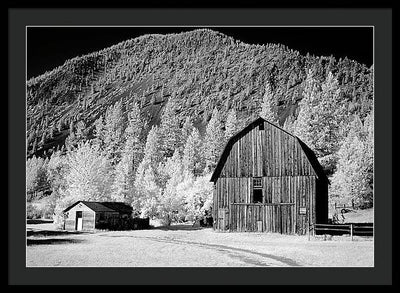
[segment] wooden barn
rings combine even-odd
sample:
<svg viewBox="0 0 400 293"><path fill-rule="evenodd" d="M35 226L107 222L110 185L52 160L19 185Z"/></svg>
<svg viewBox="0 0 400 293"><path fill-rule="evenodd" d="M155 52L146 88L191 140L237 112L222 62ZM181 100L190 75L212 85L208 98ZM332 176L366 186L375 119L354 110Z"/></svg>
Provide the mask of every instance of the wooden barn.
<svg viewBox="0 0 400 293"><path fill-rule="evenodd" d="M212 175L211 180L214 184L213 207L214 229L221 231L240 231L273 232L285 234L306 234L308 225L315 223L327 223L328 217L328 187L329 181L315 155L300 139L277 126L261 118L258 118L232 137L227 144Z"/></svg>
<svg viewBox="0 0 400 293"><path fill-rule="evenodd" d="M116 228L121 229L128 226L132 226L132 228L146 228L146 222L148 226L148 219L141 219L137 218L133 219L132 216L133 208L125 203L119 202L102 202L82 201L78 201L64 210L64 224L63 226L64 230L93 231L96 229L112 229Z"/></svg>

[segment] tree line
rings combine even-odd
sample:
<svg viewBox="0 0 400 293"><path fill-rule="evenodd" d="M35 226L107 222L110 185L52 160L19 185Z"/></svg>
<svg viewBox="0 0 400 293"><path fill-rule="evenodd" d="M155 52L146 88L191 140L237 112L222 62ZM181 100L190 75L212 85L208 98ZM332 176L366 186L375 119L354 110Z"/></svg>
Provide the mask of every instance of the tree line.
<svg viewBox="0 0 400 293"><path fill-rule="evenodd" d="M48 213L60 215L62 210L74 202L80 200L105 201L121 201L133 206L136 216L161 218L166 225L176 221L194 220L203 218L211 213L213 187L209 180L224 146L229 139L248 122L248 117L238 114L234 107L229 110L224 119L220 109L215 107L203 133L194 125L191 117L187 116L182 125L176 117L178 101L172 96L165 105L158 125L150 125L138 103L126 103L119 101L108 107L107 111L95 121L92 136L88 132L84 122L70 125L69 134L64 147L54 152L47 158L33 157L27 160L27 190L28 202L33 200L36 191L51 188L51 195L46 198L47 202L46 207ZM313 150L331 181L329 193L331 201L346 203L353 201L360 209L373 206L373 110L364 119L351 113L338 85L336 77L329 72L327 79L322 83L315 79L314 73L309 70L302 94L303 98L299 105L297 116L289 116L281 126L277 114L277 100L271 87L267 81L257 115L299 137Z"/></svg>

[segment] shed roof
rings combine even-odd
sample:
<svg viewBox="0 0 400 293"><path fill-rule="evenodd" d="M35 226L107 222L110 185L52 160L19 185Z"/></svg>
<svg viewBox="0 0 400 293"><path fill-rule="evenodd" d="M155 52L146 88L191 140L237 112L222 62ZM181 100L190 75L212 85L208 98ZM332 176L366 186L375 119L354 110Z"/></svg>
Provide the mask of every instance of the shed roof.
<svg viewBox="0 0 400 293"><path fill-rule="evenodd" d="M66 212L78 204L81 203L83 204L92 210L96 212L113 212L130 213L134 210L133 209L132 207L122 202L104 202L84 201L78 201L64 210L63 212Z"/></svg>
<svg viewBox="0 0 400 293"><path fill-rule="evenodd" d="M329 183L329 180L324 172L322 167L319 163L313 151L303 142L296 136L290 133L278 126L266 120L259 116L258 118L249 123L246 127L239 131L230 138L226 144L212 175L210 181L215 182L219 176L223 168L225 159L229 155L230 147L235 143L236 139L253 128L253 127L258 125L262 122L266 122L286 133L291 136L297 139L300 145L307 157L310 163L318 178Z"/></svg>

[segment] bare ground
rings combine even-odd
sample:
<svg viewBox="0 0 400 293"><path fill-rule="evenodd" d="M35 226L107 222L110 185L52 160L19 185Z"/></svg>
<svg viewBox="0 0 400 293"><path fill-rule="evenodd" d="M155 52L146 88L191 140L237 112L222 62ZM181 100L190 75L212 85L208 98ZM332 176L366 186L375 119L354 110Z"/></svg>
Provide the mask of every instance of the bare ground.
<svg viewBox="0 0 400 293"><path fill-rule="evenodd" d="M26 263L28 267L36 266L121 267L258 267L262 266L285 267L369 267L374 265L374 247L372 238L355 237L354 242L347 236L337 236L325 241L324 237L312 238L309 242L307 236L297 236L263 233L226 233L216 232L209 228L204 229L194 228L188 225L179 225L168 228L159 227L147 230L123 231L107 231L92 233L66 233L62 231L55 231L50 224L41 224L31 225L27 224L27 236Z"/></svg>

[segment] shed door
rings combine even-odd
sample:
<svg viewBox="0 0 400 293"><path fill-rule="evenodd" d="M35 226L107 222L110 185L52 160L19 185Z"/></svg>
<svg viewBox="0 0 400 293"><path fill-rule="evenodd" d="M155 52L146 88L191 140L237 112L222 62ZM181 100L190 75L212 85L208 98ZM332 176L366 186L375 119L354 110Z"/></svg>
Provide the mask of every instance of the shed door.
<svg viewBox="0 0 400 293"><path fill-rule="evenodd" d="M78 231L82 230L83 226L82 211L77 211L76 214L76 230L78 230Z"/></svg>

